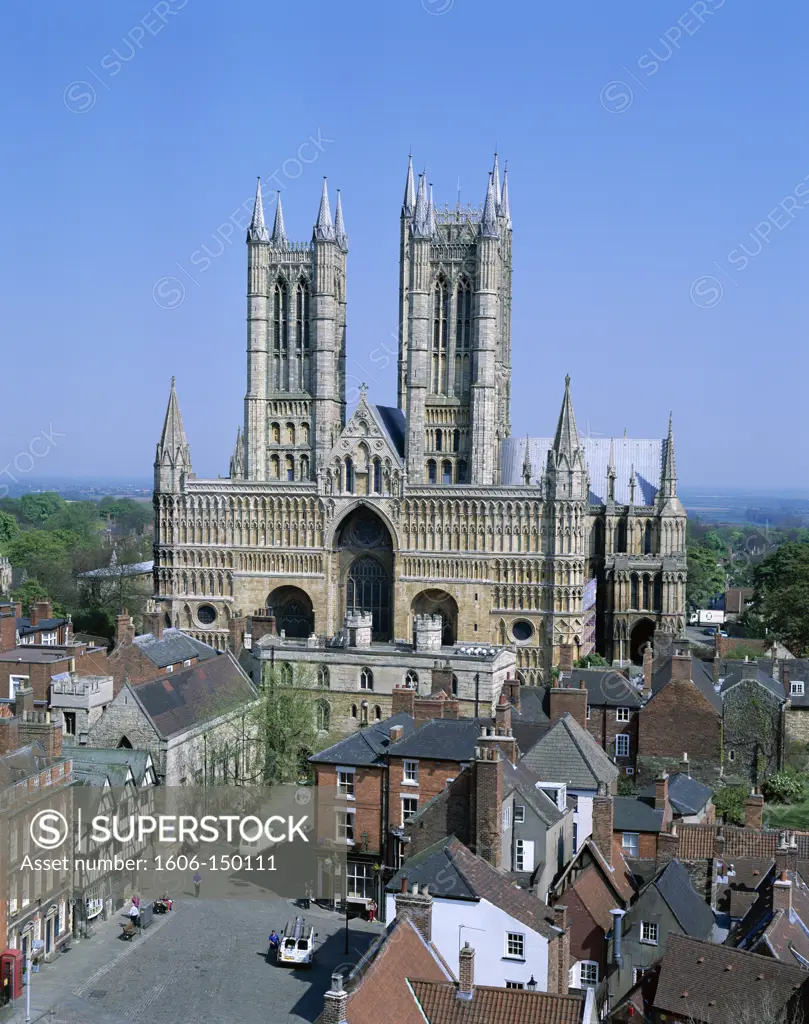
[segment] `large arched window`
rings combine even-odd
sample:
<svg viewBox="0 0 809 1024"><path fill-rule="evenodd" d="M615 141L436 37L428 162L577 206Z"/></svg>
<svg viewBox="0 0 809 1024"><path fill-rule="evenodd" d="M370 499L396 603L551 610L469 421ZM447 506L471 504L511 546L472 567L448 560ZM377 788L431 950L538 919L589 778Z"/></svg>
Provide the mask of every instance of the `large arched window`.
<svg viewBox="0 0 809 1024"><path fill-rule="evenodd" d="M298 285L296 291L296 331L298 347L307 352L309 348L309 289L305 282L301 281Z"/></svg>
<svg viewBox="0 0 809 1024"><path fill-rule="evenodd" d="M618 522L615 537L615 553L625 553L627 546L627 527L626 520L623 519Z"/></svg>
<svg viewBox="0 0 809 1024"><path fill-rule="evenodd" d="M354 470L352 458L347 457L345 461L345 493L354 493Z"/></svg>
<svg viewBox="0 0 809 1024"><path fill-rule="evenodd" d="M452 484L452 465L450 461L444 461L442 464L442 484L447 485Z"/></svg>
<svg viewBox="0 0 809 1024"><path fill-rule="evenodd" d="M456 349L454 391L456 395L468 394L470 387L470 366L472 291L470 282L466 279L461 279L458 285L456 297L456 322L455 345Z"/></svg>
<svg viewBox="0 0 809 1024"><path fill-rule="evenodd" d="M331 710L329 702L324 699L316 701L315 710L316 727L318 731L324 732L328 732L330 728Z"/></svg>
<svg viewBox="0 0 809 1024"><path fill-rule="evenodd" d="M288 364L288 291L286 282L282 279L275 284L273 291L273 350L275 385L279 389L285 388L287 384Z"/></svg>
<svg viewBox="0 0 809 1024"><path fill-rule="evenodd" d="M662 578L660 574L657 574L654 579L654 605L653 610L660 612L662 609Z"/></svg>
<svg viewBox="0 0 809 1024"><path fill-rule="evenodd" d="M640 607L639 602L640 595L639 594L639 582L637 574L633 573L631 576L631 586L630 607L633 609L637 609Z"/></svg>
<svg viewBox="0 0 809 1024"><path fill-rule="evenodd" d="M467 483L467 463L463 460L459 460L457 464L457 483L462 484Z"/></svg>
<svg viewBox="0 0 809 1024"><path fill-rule="evenodd" d="M437 466L435 460L430 459L427 463L427 484L435 484L437 480Z"/></svg>
<svg viewBox="0 0 809 1024"><path fill-rule="evenodd" d="M279 667L279 678L282 683L286 685L291 685L293 681L293 668L291 664L283 661Z"/></svg>
<svg viewBox="0 0 809 1024"><path fill-rule="evenodd" d="M651 521L646 521L644 529L643 550L644 554L653 554L653 526Z"/></svg>
<svg viewBox="0 0 809 1024"><path fill-rule="evenodd" d="M378 494L382 493L382 466L381 461L378 457L373 459L373 491Z"/></svg>
<svg viewBox="0 0 809 1024"><path fill-rule="evenodd" d="M391 592L389 575L377 559L367 556L355 561L350 567L346 584L346 608L372 612L373 618L373 631L376 639L388 639L391 631Z"/></svg>
<svg viewBox="0 0 809 1024"><path fill-rule="evenodd" d="M328 666L324 665L319 665L317 672L317 678L318 686L325 688L330 687L330 675Z"/></svg>
<svg viewBox="0 0 809 1024"><path fill-rule="evenodd" d="M650 601L651 597L650 586L650 577L644 574L643 578L642 597L643 603L642 605L643 609L647 610L651 608Z"/></svg>
<svg viewBox="0 0 809 1024"><path fill-rule="evenodd" d="M370 668L365 667L360 670L360 689L365 690L373 690L373 674Z"/></svg>
<svg viewBox="0 0 809 1024"><path fill-rule="evenodd" d="M447 283L443 277L439 277L435 284L433 296L433 321L431 375L431 393L436 394L447 394L447 338L449 307L449 291Z"/></svg>
<svg viewBox="0 0 809 1024"><path fill-rule="evenodd" d="M413 670L411 670L406 673L405 680L405 686L411 689L417 689L418 683L418 674Z"/></svg>

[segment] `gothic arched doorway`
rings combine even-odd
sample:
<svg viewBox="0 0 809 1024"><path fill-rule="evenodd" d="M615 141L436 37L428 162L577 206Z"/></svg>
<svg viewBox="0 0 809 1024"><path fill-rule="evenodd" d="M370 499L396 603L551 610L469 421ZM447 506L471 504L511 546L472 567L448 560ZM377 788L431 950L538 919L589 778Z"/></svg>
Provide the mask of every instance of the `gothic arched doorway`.
<svg viewBox="0 0 809 1024"><path fill-rule="evenodd" d="M411 612L413 616L420 614L441 615L443 621L442 646L452 646L457 639L458 609L457 603L453 597L445 591L440 589L428 589L417 594L414 598L411 605Z"/></svg>
<svg viewBox="0 0 809 1024"><path fill-rule="evenodd" d="M366 506L360 506L350 513L339 528L336 543L338 553L340 578L343 583L343 614L348 610L370 611L373 616L373 639L379 641L391 640L393 633L393 544L389 530L381 518Z"/></svg>
<svg viewBox="0 0 809 1024"><path fill-rule="evenodd" d="M271 608L276 620L276 629L279 634L282 630L288 638L308 638L314 631L314 615L312 602L306 592L295 586L282 586L273 591L267 599L267 607Z"/></svg>
<svg viewBox="0 0 809 1024"><path fill-rule="evenodd" d="M647 642L653 638L655 628L655 624L651 619L643 618L636 623L632 628L630 636L630 657L633 663L639 665L643 663L643 650Z"/></svg>

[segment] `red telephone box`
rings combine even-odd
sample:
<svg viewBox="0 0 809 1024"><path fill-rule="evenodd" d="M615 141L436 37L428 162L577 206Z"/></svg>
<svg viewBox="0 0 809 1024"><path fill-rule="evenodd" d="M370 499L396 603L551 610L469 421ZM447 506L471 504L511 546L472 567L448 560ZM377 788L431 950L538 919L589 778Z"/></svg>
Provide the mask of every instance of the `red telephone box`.
<svg viewBox="0 0 809 1024"><path fill-rule="evenodd" d="M20 950L12 949L7 949L0 956L0 983L2 987L4 1001L10 999L17 999L22 996L23 988L22 980L23 970L23 955Z"/></svg>

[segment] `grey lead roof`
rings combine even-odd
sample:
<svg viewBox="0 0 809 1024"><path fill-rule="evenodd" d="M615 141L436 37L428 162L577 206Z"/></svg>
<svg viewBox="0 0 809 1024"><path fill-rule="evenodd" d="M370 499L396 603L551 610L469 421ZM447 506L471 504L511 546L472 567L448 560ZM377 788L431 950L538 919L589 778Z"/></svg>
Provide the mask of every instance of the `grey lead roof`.
<svg viewBox="0 0 809 1024"><path fill-rule="evenodd" d="M617 778L619 771L589 733L580 726L570 714L566 713L524 756L521 762L537 774L542 781L565 783L569 788L597 791L599 782L604 782L609 786Z"/></svg>
<svg viewBox="0 0 809 1024"><path fill-rule="evenodd" d="M684 867L678 860L672 860L655 879L653 883L676 917L686 935L690 937L706 940L711 936L714 929L715 921L713 913L708 905L693 888L689 876Z"/></svg>
<svg viewBox="0 0 809 1024"><path fill-rule="evenodd" d="M590 503L595 504L607 504L607 474L611 445L613 449L616 475L615 482L615 503L628 504L630 500L630 479L633 467L636 481L634 505L645 506L654 504L660 485L663 469L666 443L664 439L596 438L579 436L579 440L588 470L590 487ZM547 455L553 444L553 438L529 438L509 437L502 442L502 481L505 486L523 485L522 467L525 460L526 440L529 447L529 455L535 479L531 483L538 485L540 476L547 464Z"/></svg>
<svg viewBox="0 0 809 1024"><path fill-rule="evenodd" d="M754 671L751 665L747 670L753 673L751 677L747 677L749 681L757 683L770 692L781 701L785 700L784 686L775 680L770 674L762 670L756 665ZM739 684L744 679L744 662L737 662L729 667L728 673L722 682L720 694L724 695L731 688Z"/></svg>
<svg viewBox="0 0 809 1024"><path fill-rule="evenodd" d="M133 642L157 667L164 668L195 657L201 662L217 657L218 653L215 649L204 643L189 636L177 628L165 628L160 640L151 633L136 636Z"/></svg>
<svg viewBox="0 0 809 1024"><path fill-rule="evenodd" d="M476 746L480 737L482 724L492 725L490 719L432 719L390 746L388 752L391 756L420 758L437 760L468 761L474 758Z"/></svg>
<svg viewBox="0 0 809 1024"><path fill-rule="evenodd" d="M578 687L581 680L585 682L588 692L588 704L594 706L602 706L640 708L642 703L640 691L622 673L610 668L592 668L588 669L574 669L570 676L573 687Z"/></svg>
<svg viewBox="0 0 809 1024"><path fill-rule="evenodd" d="M403 737L409 735L414 729L413 718L405 713L400 713L379 723L372 725L353 734L309 758L312 763L334 764L356 766L368 766L383 762L390 744L389 735L391 726L403 726Z"/></svg>
<svg viewBox="0 0 809 1024"><path fill-rule="evenodd" d="M374 408L382 425L385 429L395 450L400 456L404 456L405 421L403 412L397 408L377 405Z"/></svg>
<svg viewBox="0 0 809 1024"><path fill-rule="evenodd" d="M614 797L614 831L658 833L663 830L663 810L656 810L643 800L632 797Z"/></svg>

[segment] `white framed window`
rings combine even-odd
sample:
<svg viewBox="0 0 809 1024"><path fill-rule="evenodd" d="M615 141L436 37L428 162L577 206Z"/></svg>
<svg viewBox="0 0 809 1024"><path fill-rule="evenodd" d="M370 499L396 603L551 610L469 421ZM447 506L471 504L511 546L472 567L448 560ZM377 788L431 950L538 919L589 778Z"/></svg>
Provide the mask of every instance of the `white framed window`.
<svg viewBox="0 0 809 1024"><path fill-rule="evenodd" d="M183 661L183 666L186 667L190 667L191 665L191 659L187 659Z"/></svg>
<svg viewBox="0 0 809 1024"><path fill-rule="evenodd" d="M641 942L647 944L658 945L659 939L659 926L657 922L641 921Z"/></svg>
<svg viewBox="0 0 809 1024"><path fill-rule="evenodd" d="M624 770L625 771L625 775L630 776L634 775L634 768L630 766L626 766Z"/></svg>
<svg viewBox="0 0 809 1024"><path fill-rule="evenodd" d="M645 972L645 968L641 967L633 967L633 985L638 983L643 977Z"/></svg>
<svg viewBox="0 0 809 1024"><path fill-rule="evenodd" d="M367 899L372 899L374 887L373 868L372 864L349 862L346 867L347 879L347 893L350 898Z"/></svg>
<svg viewBox="0 0 809 1024"><path fill-rule="evenodd" d="M41 645L54 646L57 644L57 633L54 631L50 632L44 633L41 634Z"/></svg>
<svg viewBox="0 0 809 1024"><path fill-rule="evenodd" d="M338 795L351 800L355 799L354 783L355 779L355 770L352 768L337 768L337 785Z"/></svg>
<svg viewBox="0 0 809 1024"><path fill-rule="evenodd" d="M580 961L580 987L591 986L597 986L599 969L597 962L587 961Z"/></svg>
<svg viewBox="0 0 809 1024"><path fill-rule="evenodd" d="M529 872L533 871L534 865L534 841L518 839L515 844L515 870L518 872Z"/></svg>
<svg viewBox="0 0 809 1024"><path fill-rule="evenodd" d="M523 990L525 986L524 987L524 983L515 981L508 981L508 979L505 983L505 988L515 990Z"/></svg>
<svg viewBox="0 0 809 1024"><path fill-rule="evenodd" d="M616 722L627 723L630 721L630 708L626 707L617 707L616 710Z"/></svg>
<svg viewBox="0 0 809 1024"><path fill-rule="evenodd" d="M728 753L728 760L732 762L735 761L735 750L729 748Z"/></svg>
<svg viewBox="0 0 809 1024"><path fill-rule="evenodd" d="M508 829L511 825L511 806L507 804L502 807L502 825L503 829Z"/></svg>
<svg viewBox="0 0 809 1024"><path fill-rule="evenodd" d="M368 667L361 669L360 676L360 690L373 690L373 673Z"/></svg>
<svg viewBox="0 0 809 1024"><path fill-rule="evenodd" d="M515 805L514 810L514 823L525 823L525 805Z"/></svg>
<svg viewBox="0 0 809 1024"><path fill-rule="evenodd" d="M174 669L174 665L171 665L167 666L166 671L168 673L173 673Z"/></svg>
<svg viewBox="0 0 809 1024"><path fill-rule="evenodd" d="M630 749L630 738L629 734L618 734L615 738L616 756L621 757L628 757Z"/></svg>
<svg viewBox="0 0 809 1024"><path fill-rule="evenodd" d="M418 809L418 797L414 796L401 796L402 815L401 822L403 827L415 815Z"/></svg>
<svg viewBox="0 0 809 1024"><path fill-rule="evenodd" d="M405 759L403 762L403 784L418 786L418 761Z"/></svg>
<svg viewBox="0 0 809 1024"><path fill-rule="evenodd" d="M405 680L405 686L411 689L417 689L418 685L418 675L415 671L411 670L406 673Z"/></svg>
<svg viewBox="0 0 809 1024"><path fill-rule="evenodd" d="M589 703L586 707L586 720L590 721L591 715L591 709Z"/></svg>
<svg viewBox="0 0 809 1024"><path fill-rule="evenodd" d="M624 832L622 835L622 850L625 855L635 858L639 856L639 833Z"/></svg>
<svg viewBox="0 0 809 1024"><path fill-rule="evenodd" d="M794 680L790 682L790 696L804 696L804 681Z"/></svg>
<svg viewBox="0 0 809 1024"><path fill-rule="evenodd" d="M525 960L525 937L523 933L510 932L506 932L505 937L505 958Z"/></svg>
<svg viewBox="0 0 809 1024"><path fill-rule="evenodd" d="M76 711L65 711L61 714L63 715L63 731L66 736L76 736Z"/></svg>
<svg viewBox="0 0 809 1024"><path fill-rule="evenodd" d="M336 840L350 846L354 844L354 809L336 810Z"/></svg>
<svg viewBox="0 0 809 1024"><path fill-rule="evenodd" d="M18 689L27 687L29 682L29 676L25 675L10 675L9 680L9 698L13 700L15 697Z"/></svg>

